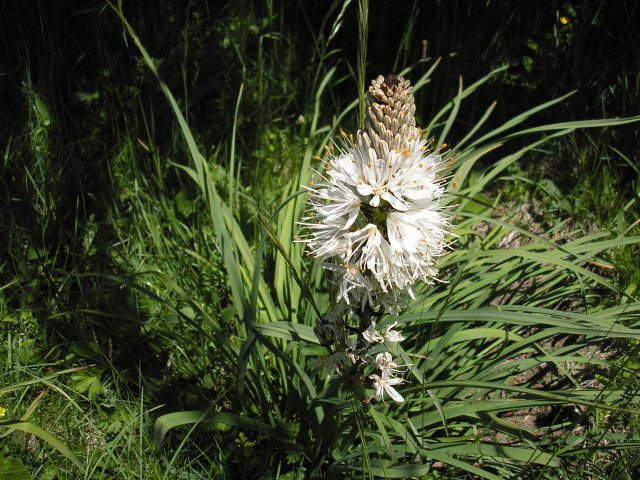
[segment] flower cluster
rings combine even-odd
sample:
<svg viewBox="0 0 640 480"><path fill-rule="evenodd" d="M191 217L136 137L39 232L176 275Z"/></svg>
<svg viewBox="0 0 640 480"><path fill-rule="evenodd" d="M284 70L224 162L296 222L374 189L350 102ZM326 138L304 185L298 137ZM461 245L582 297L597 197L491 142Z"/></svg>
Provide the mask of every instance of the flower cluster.
<svg viewBox="0 0 640 480"><path fill-rule="evenodd" d="M368 328L358 335L345 335L338 318L334 313L322 317L315 330L317 335L327 346L331 346L334 352L318 360L320 365L326 367L329 371L341 375L356 372L373 370L380 373L370 373L369 378L373 380L373 385L376 391L376 397L384 401L385 393L396 402L401 402L405 400L393 386L405 382L400 376L410 365L397 365L388 349L392 344L405 340L401 332L395 329L397 322L381 330L377 329L376 322L372 321ZM327 337L327 331L332 333Z"/></svg>
<svg viewBox="0 0 640 480"><path fill-rule="evenodd" d="M441 148L433 148L433 141L424 140L420 129L416 127L413 91L408 81L395 75L375 78L369 89L365 130L357 133L355 139L342 131L340 140L326 147L323 169L318 171L317 183L308 188L310 213L301 223L308 233L301 240L306 242L311 253L323 261L323 266L336 276L338 310L321 318L315 330L319 340L332 351L321 363L339 373L359 371L372 378L377 398L384 399L385 394L400 403L404 398L393 388L404 381L397 375L405 371L394 362L386 345L402 341L402 335L391 327L384 332L377 330L370 313L398 313L405 298L414 296L413 288L418 279L432 285L437 275L436 260L446 252L448 247L445 237L450 224L442 200L445 188L442 173L446 166L442 159ZM353 335L344 316L359 320L360 334Z"/></svg>
<svg viewBox="0 0 640 480"><path fill-rule="evenodd" d="M323 265L337 274L340 298L348 304L361 309L366 305L383 305L391 312L397 312L402 297L406 294L413 296L412 287L418 279L431 284L437 275L435 260L446 252L445 234L449 223L441 202L444 191L443 178L439 176L445 165L438 152L430 151L430 143L421 138L421 130L415 127L413 93L408 81L392 75L374 80L369 90L367 130L358 132L355 141L342 132L342 140L327 148L324 173L318 172L322 180L318 185L309 188L311 213L302 223L310 233L304 239L313 255L328 262Z"/></svg>

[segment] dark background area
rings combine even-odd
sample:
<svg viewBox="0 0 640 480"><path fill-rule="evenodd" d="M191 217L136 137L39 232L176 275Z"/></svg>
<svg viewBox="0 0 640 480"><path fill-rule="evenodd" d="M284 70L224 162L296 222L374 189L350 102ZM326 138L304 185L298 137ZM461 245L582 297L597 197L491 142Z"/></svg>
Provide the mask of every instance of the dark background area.
<svg viewBox="0 0 640 480"><path fill-rule="evenodd" d="M579 92L558 111L547 112L545 120L631 115L637 112L638 94L640 5L632 1L519 2L515 1L460 2L456 1L388 2L375 0L370 3L367 77L396 71L427 56L444 59L431 85L421 93L417 111L427 118L455 93L459 74L469 84L499 65L511 65L491 87L487 100L498 100L496 124L540 102L574 90ZM234 109L240 82L247 88L242 107L249 112L261 107L259 118L246 118L242 135L250 145L255 128L274 121L288 121L300 114L308 102L319 56L314 39L319 35L328 36L332 21L342 8L342 2L273 2L218 2L191 0L187 2L124 2L125 15L159 65L163 78L182 101L196 130L216 143L230 134ZM88 129L100 128L98 139L109 145L118 129L133 126L113 122L115 115L103 126L87 104L124 112L154 105L162 109L158 89L140 63L138 52L123 33L121 23L110 7L101 1L25 2L10 0L0 6L0 79L2 107L0 130L3 138L21 133L26 112L22 92L27 76L49 105L64 138L89 135ZM347 76L356 59L357 25L355 1L346 7L343 21L330 46L338 51L324 65L326 70L337 64ZM260 53L265 61L280 62L282 77L263 82L271 89L259 92L254 80ZM354 82L351 77L342 84L340 102L353 98ZM416 78L431 65L423 65L411 74ZM94 103L85 95L98 94Z"/></svg>

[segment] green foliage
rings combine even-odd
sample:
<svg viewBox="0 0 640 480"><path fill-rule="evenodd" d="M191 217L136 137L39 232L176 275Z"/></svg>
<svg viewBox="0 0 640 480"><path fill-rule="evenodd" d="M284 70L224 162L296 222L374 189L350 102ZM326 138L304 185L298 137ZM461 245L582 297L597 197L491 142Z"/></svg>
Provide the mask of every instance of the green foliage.
<svg viewBox="0 0 640 480"><path fill-rule="evenodd" d="M0 473L5 479L10 480L30 480L31 477L26 469L20 460L13 458L0 458Z"/></svg>
<svg viewBox="0 0 640 480"><path fill-rule="evenodd" d="M634 115L638 78L617 69L637 46L637 33L625 31L630 43L603 64L601 51L587 47L589 34L612 15L592 2L572 2L536 10L465 6L457 16L413 2L389 15L370 5L367 76L387 72L392 62L414 83L425 133L449 144L451 207L456 216L455 249L441 261L443 284L419 290L410 309L399 318L406 340L398 354L411 366L405 404L361 403L350 394L350 385L327 379L315 362L324 352L312 331L318 316L329 308L330 284L318 264L306 258L296 236L315 159L340 126L354 128L358 111L356 53L356 1L321 6L247 2L213 11L207 2L193 0L177 11L166 1L147 11L141 3L105 6L97 2L66 18L44 5L33 16L48 38L30 38L28 57L9 49L20 68L20 85L8 101L20 121L9 127L0 168L0 406L8 410L0 422L0 476L11 478L465 478L631 478L638 469L638 328L639 300L637 119L558 121L581 109L608 117ZM589 65L603 65L598 78L585 74L580 84L562 82L563 72L584 64L574 57L579 44ZM425 13L443 29L428 44L446 57L433 60L419 36ZM461 49L457 32L470 30L492 38ZM472 82L453 81L468 57L487 61L464 76ZM596 107L587 95L563 96L568 84L596 91ZM533 108L531 98L514 99L513 91L555 99ZM66 28L97 44L65 43ZM513 25L530 18L545 29L521 31ZM493 14L510 16L495 30L486 27ZM499 106L484 99L495 92Z"/></svg>

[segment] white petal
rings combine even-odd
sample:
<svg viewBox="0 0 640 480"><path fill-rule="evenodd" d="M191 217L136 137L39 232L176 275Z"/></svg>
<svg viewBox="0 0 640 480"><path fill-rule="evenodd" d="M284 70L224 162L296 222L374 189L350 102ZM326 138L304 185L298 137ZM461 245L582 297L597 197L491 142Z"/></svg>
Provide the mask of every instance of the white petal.
<svg viewBox="0 0 640 480"><path fill-rule="evenodd" d="M409 209L409 206L403 201L396 196L388 192L382 194L382 198L388 202L395 209L399 211L405 211Z"/></svg>
<svg viewBox="0 0 640 480"><path fill-rule="evenodd" d="M386 392L394 401L399 402L399 403L404 401L404 399L402 395L397 392L394 388L387 384L384 388Z"/></svg>
<svg viewBox="0 0 640 480"><path fill-rule="evenodd" d="M356 188L359 194L364 196L368 196L372 194L373 192L373 187L370 185L366 183L359 183Z"/></svg>
<svg viewBox="0 0 640 480"><path fill-rule="evenodd" d="M345 230L349 229L355 222L356 221L360 211L360 207L359 206L356 208L352 208L349 213L349 215L344 227L342 228Z"/></svg>
<svg viewBox="0 0 640 480"><path fill-rule="evenodd" d="M385 340L389 342L400 342L404 340L405 338L401 333L395 330L392 330L387 332L384 336Z"/></svg>
<svg viewBox="0 0 640 480"><path fill-rule="evenodd" d="M383 378L385 381L386 385L398 385L404 383L403 379L399 377L391 376L391 371L386 369L383 373Z"/></svg>

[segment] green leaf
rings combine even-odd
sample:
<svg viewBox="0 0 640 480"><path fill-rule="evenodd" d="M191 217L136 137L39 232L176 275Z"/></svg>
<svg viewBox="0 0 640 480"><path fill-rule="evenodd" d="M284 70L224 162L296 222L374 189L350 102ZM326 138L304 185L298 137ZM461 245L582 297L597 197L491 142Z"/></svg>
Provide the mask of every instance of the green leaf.
<svg viewBox="0 0 640 480"><path fill-rule="evenodd" d="M75 382L74 389L81 394L86 392L90 399L95 399L97 395L101 394L104 390L101 378L104 369L95 368L76 373L70 378Z"/></svg>
<svg viewBox="0 0 640 480"><path fill-rule="evenodd" d="M22 463L19 459L10 458L6 457L0 457L0 478L4 480L31 480L31 477Z"/></svg>
<svg viewBox="0 0 640 480"><path fill-rule="evenodd" d="M266 324L258 323L254 324L252 327L263 335L273 337L280 338L291 341L291 340L302 341L313 344L320 344L311 326L289 322L279 321L275 321Z"/></svg>
<svg viewBox="0 0 640 480"><path fill-rule="evenodd" d="M48 444L59 452L81 470L83 469L82 464L69 448L61 441L38 426L30 422L15 420L12 421L8 421L0 422L0 428L9 428L15 430L19 430L36 436Z"/></svg>
<svg viewBox="0 0 640 480"><path fill-rule="evenodd" d="M169 430L183 425L203 423L214 424L220 424L232 427L237 427L247 429L264 435L265 437L283 442L288 444L288 439L283 437L271 427L260 422L237 414L222 412L215 412L213 413L209 410L194 410L192 411L184 411L167 414L160 417L156 420L154 427L154 440L156 449L160 452L162 448L162 443L165 436Z"/></svg>

